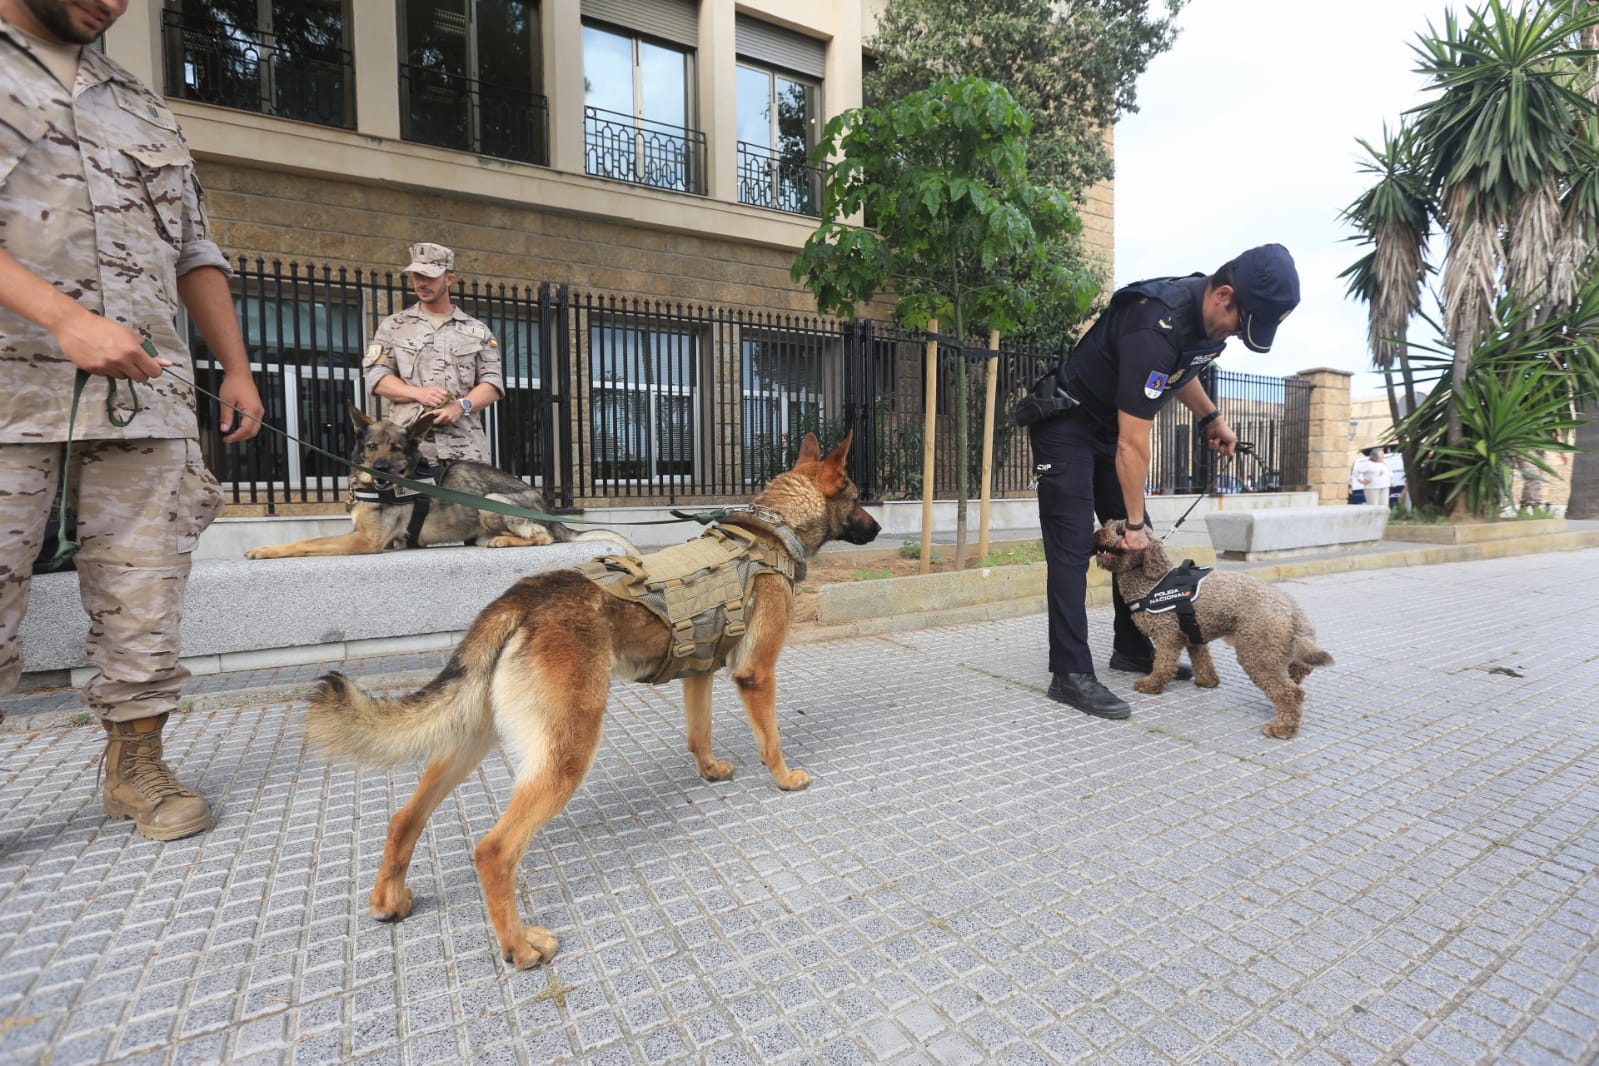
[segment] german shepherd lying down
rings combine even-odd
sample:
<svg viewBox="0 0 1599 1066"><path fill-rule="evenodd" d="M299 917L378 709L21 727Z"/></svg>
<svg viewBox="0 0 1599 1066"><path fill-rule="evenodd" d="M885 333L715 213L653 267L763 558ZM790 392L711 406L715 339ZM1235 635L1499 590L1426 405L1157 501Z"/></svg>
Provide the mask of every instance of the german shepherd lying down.
<svg viewBox="0 0 1599 1066"><path fill-rule="evenodd" d="M534 835L565 806L585 776L598 746L611 676L634 680L650 677L671 652L668 626L643 605L614 597L573 569L523 578L479 614L439 676L411 695L393 700L375 700L338 672L324 676L311 704L307 734L331 754L379 766L429 759L416 793L391 819L380 871L369 901L371 914L379 921L400 920L412 912L413 897L404 880L418 836L435 806L475 768L498 738L519 768L506 812L475 848L474 859L503 957L521 969L551 960L559 942L549 929L520 923L514 883L519 863ZM794 539L808 558L830 539L865 545L877 536L879 525L858 503L859 491L843 469L850 437L823 459L815 435L806 435L794 468L774 478L756 501L761 517L737 512L724 519L777 546ZM763 761L781 790L804 789L811 777L784 763L775 716L776 663L790 626L793 607L792 581L770 569L755 576L746 630L722 660L741 696ZM688 745L703 779L730 780L734 766L711 752L711 690L713 671L682 677Z"/></svg>
<svg viewBox="0 0 1599 1066"><path fill-rule="evenodd" d="M417 536L417 546L466 542L495 548L546 545L559 542L606 539L621 544L630 556L639 552L624 536L605 529L576 533L564 524L503 515L440 499L429 499L427 515ZM248 559L373 554L404 543L417 497L376 501L356 500L352 510L352 532L250 549L245 554ZM432 416L423 416L408 428L370 417L352 404L350 410L357 434L352 460L370 468L412 479L423 462L420 443L432 425ZM546 507L541 494L523 481L488 464L455 460L445 465L439 486L542 513ZM357 487L371 487L374 479L359 470L354 476Z"/></svg>

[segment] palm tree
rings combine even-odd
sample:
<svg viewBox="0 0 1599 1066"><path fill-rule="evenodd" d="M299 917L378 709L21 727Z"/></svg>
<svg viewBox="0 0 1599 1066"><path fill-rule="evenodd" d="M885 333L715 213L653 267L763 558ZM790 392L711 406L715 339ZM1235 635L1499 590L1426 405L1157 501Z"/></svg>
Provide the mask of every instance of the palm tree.
<svg viewBox="0 0 1599 1066"><path fill-rule="evenodd" d="M1447 11L1441 34L1430 26L1414 49L1436 95L1407 114L1411 120L1378 151L1366 146L1379 183L1345 211L1375 250L1349 270L1351 293L1369 299L1374 362L1390 366L1423 285L1427 220L1437 220L1445 239L1441 284L1445 334L1452 351L1447 440L1454 447L1463 440L1462 410L1475 351L1485 337L1517 325L1494 320L1504 292L1515 292L1514 306L1530 308L1531 325L1542 325L1567 306L1591 263L1599 215L1591 190L1592 147L1598 106L1583 91L1593 83L1586 50L1573 46L1578 34L1591 34L1599 20L1599 5L1590 0L1522 5L1513 13L1504 0L1491 0L1462 20Z"/></svg>
<svg viewBox="0 0 1599 1066"><path fill-rule="evenodd" d="M1578 450L1570 467L1571 491L1567 506L1567 517L1582 519L1599 518L1599 414L1593 397L1588 397L1579 410L1580 423L1575 432L1574 442ZM1599 141L1594 124L1589 123L1585 143L1588 154L1588 167L1568 197L1572 204L1571 214L1592 219L1599 211ZM1590 56L1587 96L1590 101L1599 106L1599 59ZM1590 24L1582 32L1583 47L1599 55L1599 25ZM1574 240L1566 255L1566 262L1578 264L1581 251L1578 241ZM1587 243L1589 254L1587 269L1593 271L1592 253L1593 241L1591 229ZM1599 10L1599 0L1590 0L1588 6L1590 14Z"/></svg>
<svg viewBox="0 0 1599 1066"><path fill-rule="evenodd" d="M1364 172L1377 176L1376 183L1347 207L1341 215L1359 230L1355 239L1373 249L1339 275L1348 279L1347 293L1369 304L1368 343L1374 367L1388 373L1397 359L1404 400L1403 410L1392 373L1384 375L1392 424L1397 425L1415 397L1415 381L1405 340L1410 320L1418 311L1425 280L1431 269L1424 258L1433 223L1433 210L1417 155L1414 128L1403 124L1392 134L1386 127L1380 148L1359 140L1369 159L1359 165ZM1430 500L1430 490L1414 447L1402 448L1411 501Z"/></svg>
<svg viewBox="0 0 1599 1066"><path fill-rule="evenodd" d="M1595 112L1576 79L1585 54L1572 47L1573 35L1593 25L1596 16L1582 0L1540 5L1525 3L1513 14L1503 0L1491 0L1463 23L1448 11L1443 34L1429 33L1415 50L1439 95L1414 110L1416 136L1428 167L1446 237L1442 281L1446 333L1455 350L1453 382L1457 405L1450 418L1450 444L1460 443L1459 409L1476 342L1488 331L1500 284L1506 284L1547 318L1571 298L1575 277L1558 291L1556 264L1563 251L1561 193L1577 169L1582 116ZM1592 233L1591 218L1581 226Z"/></svg>

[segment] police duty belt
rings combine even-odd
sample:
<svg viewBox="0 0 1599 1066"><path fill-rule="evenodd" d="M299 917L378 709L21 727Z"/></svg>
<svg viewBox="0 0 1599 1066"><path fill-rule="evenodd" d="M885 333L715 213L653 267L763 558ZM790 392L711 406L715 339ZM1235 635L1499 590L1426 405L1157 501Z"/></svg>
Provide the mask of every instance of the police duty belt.
<svg viewBox="0 0 1599 1066"><path fill-rule="evenodd" d="M1129 611L1135 614L1142 611L1154 614L1176 611L1181 631L1190 644L1199 645L1207 643L1199 627L1193 604L1198 598L1201 584L1214 568L1197 566L1192 559L1185 559L1181 565L1171 570L1145 595L1128 603Z"/></svg>

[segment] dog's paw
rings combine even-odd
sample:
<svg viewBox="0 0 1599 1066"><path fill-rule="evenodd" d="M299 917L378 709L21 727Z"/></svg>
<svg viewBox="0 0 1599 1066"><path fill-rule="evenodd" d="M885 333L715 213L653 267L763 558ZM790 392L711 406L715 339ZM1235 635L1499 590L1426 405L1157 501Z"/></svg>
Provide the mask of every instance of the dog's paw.
<svg viewBox="0 0 1599 1066"><path fill-rule="evenodd" d="M812 781L811 774L802 770L790 770L785 777L774 777L779 788L785 791L798 791L807 788Z"/></svg>
<svg viewBox="0 0 1599 1066"><path fill-rule="evenodd" d="M558 939L549 929L535 926L525 926L522 930L520 941L508 947L503 947L503 957L506 962L511 963L518 969L525 969L548 962L552 959L558 947Z"/></svg>
<svg viewBox="0 0 1599 1066"><path fill-rule="evenodd" d="M1164 684L1153 680L1150 676L1135 681L1133 686L1136 691L1145 694L1157 695L1163 693L1164 689Z"/></svg>
<svg viewBox="0 0 1599 1066"><path fill-rule="evenodd" d="M275 558L276 556L270 547L256 547L245 552L245 558L253 560Z"/></svg>
<svg viewBox="0 0 1599 1066"><path fill-rule="evenodd" d="M369 912L375 920L386 923L399 921L409 916L413 909L413 894L411 889L403 888L396 890L387 890L380 887L375 888L369 900Z"/></svg>
<svg viewBox="0 0 1599 1066"><path fill-rule="evenodd" d="M706 781L728 781L734 776L734 765L731 761L723 759L713 759L699 765L699 774Z"/></svg>
<svg viewBox="0 0 1599 1066"><path fill-rule="evenodd" d="M1289 739L1297 733L1297 726L1285 724L1274 720L1261 728L1264 735L1280 739Z"/></svg>
<svg viewBox="0 0 1599 1066"><path fill-rule="evenodd" d="M1204 671L1196 669L1194 673L1193 682L1196 686L1203 688L1214 688L1219 686L1220 682L1219 675L1212 671Z"/></svg>

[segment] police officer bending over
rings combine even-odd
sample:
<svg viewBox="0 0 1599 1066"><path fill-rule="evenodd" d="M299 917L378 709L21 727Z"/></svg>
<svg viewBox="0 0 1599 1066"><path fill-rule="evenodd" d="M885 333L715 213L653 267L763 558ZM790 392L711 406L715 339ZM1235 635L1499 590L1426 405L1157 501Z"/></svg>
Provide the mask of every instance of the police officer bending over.
<svg viewBox="0 0 1599 1066"><path fill-rule="evenodd" d="M1299 283L1292 257L1282 245L1269 244L1246 251L1207 278L1202 274L1137 282L1115 292L1108 307L1069 355L1018 407L1017 421L1028 426L1037 471L1040 518L1048 566L1049 697L1091 715L1111 719L1127 719L1130 707L1096 679L1087 639L1086 586L1096 520L1126 519L1123 548L1136 551L1149 546L1143 496L1150 468L1152 418L1174 394L1192 411L1212 450L1230 457L1238 440L1197 378L1200 371L1220 355L1227 338L1238 335L1252 352L1268 352L1278 325L1299 303ZM1145 674L1152 668L1153 646L1136 627L1119 593L1115 595L1112 669ZM1178 678L1192 677L1189 669L1180 667Z"/></svg>

